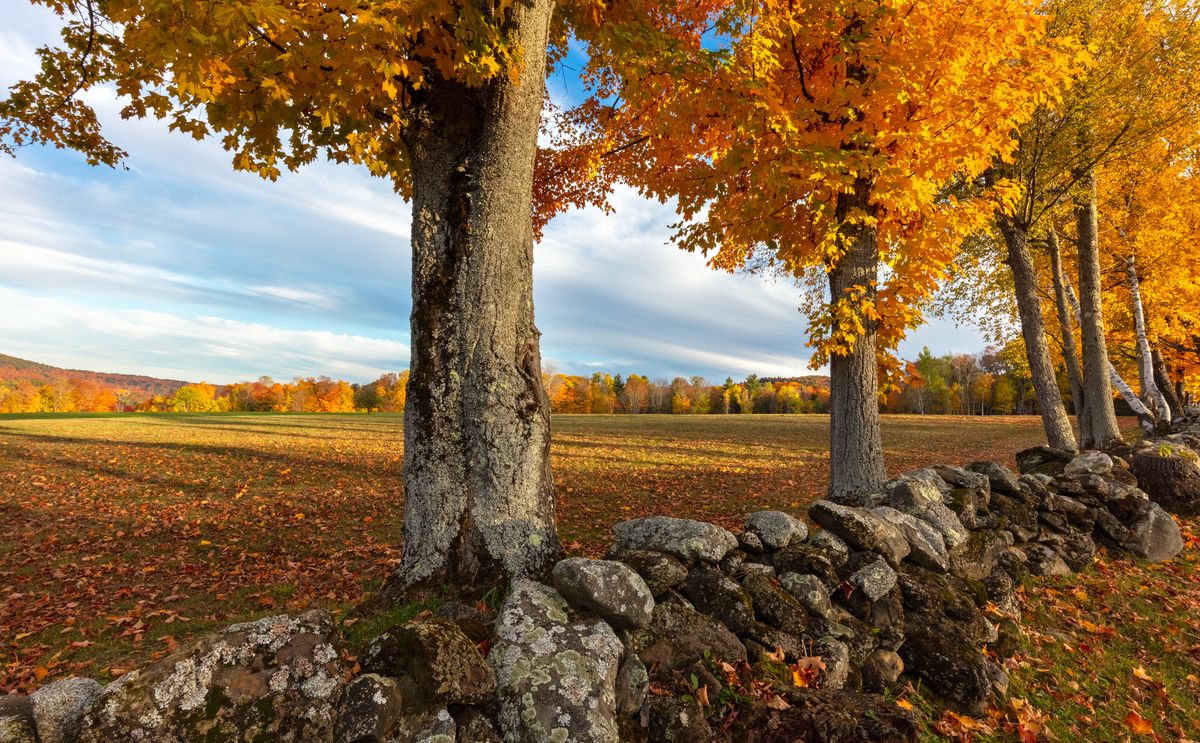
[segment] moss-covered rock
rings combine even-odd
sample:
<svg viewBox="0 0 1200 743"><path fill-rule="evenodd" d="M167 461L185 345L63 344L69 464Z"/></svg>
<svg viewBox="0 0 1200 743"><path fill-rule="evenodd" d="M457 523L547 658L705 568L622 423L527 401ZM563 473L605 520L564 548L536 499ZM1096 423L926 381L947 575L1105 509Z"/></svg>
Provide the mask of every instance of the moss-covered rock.
<svg viewBox="0 0 1200 743"><path fill-rule="evenodd" d="M332 639L334 632L332 618L322 610L298 616L277 616L231 626L141 670L130 672L108 686L85 716L80 743L113 743L118 740L149 743L214 743L218 741L278 741L282 743L331 740L336 714L343 690L343 667Z"/></svg>
<svg viewBox="0 0 1200 743"><path fill-rule="evenodd" d="M496 674L499 714L497 719L503 739L514 742L547 742L614 743L618 740L615 689L619 658L624 647L609 626L599 619L576 617L567 602L552 588L528 579L515 580L496 623L496 642L489 657Z"/></svg>
<svg viewBox="0 0 1200 743"><path fill-rule="evenodd" d="M416 701L419 705L432 708L452 704L472 704L488 700L494 691L495 681L492 669L472 642L455 623L447 619L435 617L411 622L383 634L369 644L361 662L364 670L388 676L412 678L421 695Z"/></svg>

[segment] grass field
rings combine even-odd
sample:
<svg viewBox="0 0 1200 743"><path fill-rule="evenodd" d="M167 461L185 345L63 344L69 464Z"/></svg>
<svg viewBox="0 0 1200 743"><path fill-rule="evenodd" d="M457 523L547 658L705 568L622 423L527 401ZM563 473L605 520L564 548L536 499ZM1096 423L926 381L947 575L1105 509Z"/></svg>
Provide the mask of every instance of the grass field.
<svg viewBox="0 0 1200 743"><path fill-rule="evenodd" d="M400 416L373 415L227 415L0 416L0 691L26 690L49 678L76 672L103 677L168 651L195 634L232 620L320 604L335 610L348 608L374 587L396 562L402 514L402 422ZM659 513L739 525L743 513L764 508L800 511L825 489L827 417L819 416L566 416L555 419L553 457L563 541L572 552L602 551L616 520ZM889 471L896 472L937 461L961 464L984 457L1012 463L1012 453L1043 439L1036 417L968 418L893 416L883 420ZM1175 624L1175 645L1145 646L1165 652L1184 648L1182 664L1160 681L1187 684L1199 672L1200 634L1194 613ZM1197 600L1197 563L1192 549L1190 559L1162 575L1135 572L1128 581L1159 580L1176 602ZM1040 662L1014 672L1014 686L1032 701L1038 697ZM1063 621L1063 611L1047 609L1043 622ZM1054 650L1031 644L1030 652L1051 659ZM1055 595L1073 595L1076 587L1064 580ZM1145 614L1135 611L1127 620L1137 626Z"/></svg>

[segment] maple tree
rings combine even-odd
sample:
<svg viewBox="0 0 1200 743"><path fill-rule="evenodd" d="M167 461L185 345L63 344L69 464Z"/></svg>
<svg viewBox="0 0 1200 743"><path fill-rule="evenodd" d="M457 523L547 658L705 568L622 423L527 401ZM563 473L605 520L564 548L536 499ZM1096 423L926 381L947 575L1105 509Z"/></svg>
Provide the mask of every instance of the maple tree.
<svg viewBox="0 0 1200 743"><path fill-rule="evenodd" d="M1009 133L1056 90L1071 68L1072 49L1046 41L1036 3L1009 0L967 3L947 0L915 2L761 2L746 6L698 3L648 32L614 8L601 24L577 23L577 32L588 42L590 55L583 79L591 85L592 97L562 117L556 152L544 158L547 207L601 201L606 190L592 184L623 180L660 199L675 199L683 221L675 237L681 247L709 255L712 266L730 271L749 266L820 280L809 314L815 364L829 362L831 370L831 494L877 489L884 477L877 402L877 354L886 357L920 313L962 239L987 220L986 200L970 198L983 171L1014 147ZM594 178L583 182L560 175L583 170ZM990 191L1003 202L1006 190L1002 183Z"/></svg>
<svg viewBox="0 0 1200 743"><path fill-rule="evenodd" d="M40 0L64 19L59 46L39 49L42 67L35 79L16 84L0 107L0 148L11 153L30 143L77 149L93 164L118 165L127 153L106 137L84 93L104 87L120 96L124 117L154 117L197 139L214 136L232 153L233 167L272 179L321 157L360 165L392 182L397 192L413 202L413 300L405 456L406 510L402 579L408 583L455 578L482 584L498 577L543 572L560 554L548 457L550 408L540 382L539 336L533 322L530 196L551 21L552 0L412 3L400 0L365 3L249 0L201 6L186 2Z"/></svg>

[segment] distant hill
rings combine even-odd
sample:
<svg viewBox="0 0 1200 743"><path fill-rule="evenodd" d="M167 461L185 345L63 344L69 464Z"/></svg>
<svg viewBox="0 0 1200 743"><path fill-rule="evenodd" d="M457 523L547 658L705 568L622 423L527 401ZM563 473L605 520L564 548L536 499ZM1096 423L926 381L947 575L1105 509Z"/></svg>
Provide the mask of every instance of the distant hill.
<svg viewBox="0 0 1200 743"><path fill-rule="evenodd" d="M821 388L829 388L830 384L830 377L823 375L804 375L806 376L786 377L760 377L759 380L766 383L789 382L795 382L801 384Z"/></svg>
<svg viewBox="0 0 1200 743"><path fill-rule="evenodd" d="M3 354L0 354L0 384L25 380L40 384L48 383L61 378L81 379L92 381L109 388L127 390L150 397L156 395L170 396L176 389L190 383L184 381L158 378L140 375L108 373L60 368Z"/></svg>

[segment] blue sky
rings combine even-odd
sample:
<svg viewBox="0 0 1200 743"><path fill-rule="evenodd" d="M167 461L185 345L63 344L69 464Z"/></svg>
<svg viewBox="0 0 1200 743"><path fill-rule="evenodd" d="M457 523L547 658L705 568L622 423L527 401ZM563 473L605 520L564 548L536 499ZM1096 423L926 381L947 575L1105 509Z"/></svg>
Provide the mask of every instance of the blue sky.
<svg viewBox="0 0 1200 743"><path fill-rule="evenodd" d="M114 114L120 105L108 92L90 95L112 140L129 152L128 170L90 169L76 153L31 149L0 161L0 352L62 366L225 382L267 374L280 378L324 374L360 381L407 366L410 299L409 207L388 186L359 168L321 163L271 183L231 170L229 157L216 142L170 134L157 121L123 122ZM615 215L579 210L556 218L535 250L535 309L545 363L559 371L589 374L596 370L664 377L699 374L717 380L731 376L808 374L804 324L796 289L784 282L719 273L669 243L672 209L623 189L614 195ZM35 70L34 47L54 38L56 20L42 9L10 2L0 34L0 86L4 87ZM900 350L911 357L924 344L939 352L978 351L984 343L975 331L940 321L915 331ZM566 68L550 80L552 93L561 98L576 86Z"/></svg>

